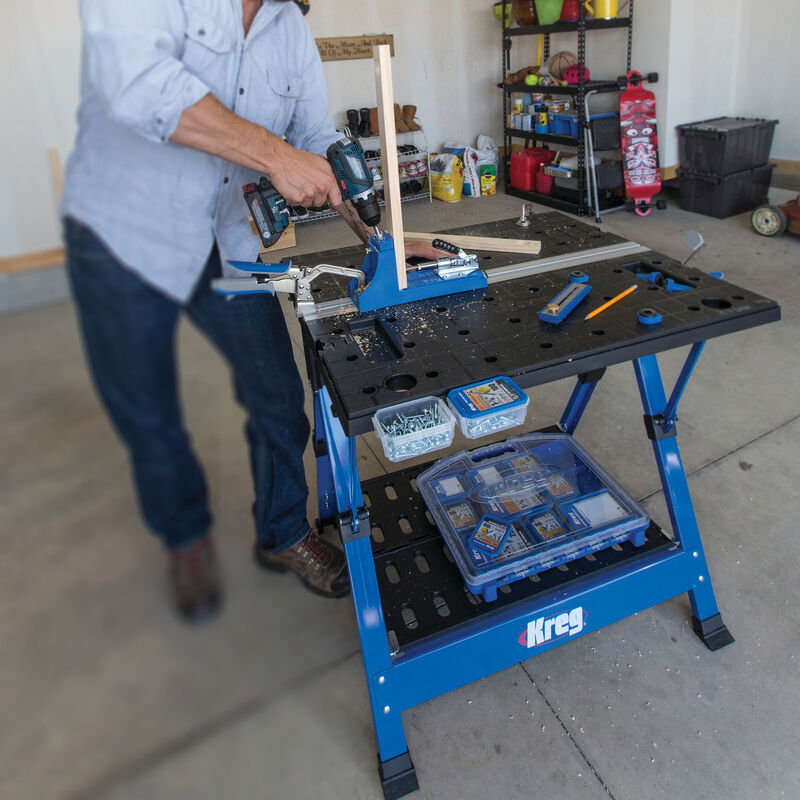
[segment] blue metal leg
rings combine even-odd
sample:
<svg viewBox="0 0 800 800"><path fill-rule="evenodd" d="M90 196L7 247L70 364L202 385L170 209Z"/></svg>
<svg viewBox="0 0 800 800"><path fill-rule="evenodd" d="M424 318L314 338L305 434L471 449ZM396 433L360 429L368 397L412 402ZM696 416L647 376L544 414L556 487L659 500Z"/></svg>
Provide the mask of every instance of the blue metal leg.
<svg viewBox="0 0 800 800"><path fill-rule="evenodd" d="M337 507L341 523L353 527L344 542L364 665L381 761L381 777L387 797L399 797L418 788L415 771L408 755L400 708L392 702L392 662L380 598L368 525L357 513L364 507L356 459L355 438L347 437L338 420L333 416L328 391L323 387L315 395L315 411L324 430ZM377 696L378 690L382 695L382 701Z"/></svg>
<svg viewBox="0 0 800 800"><path fill-rule="evenodd" d="M580 376L569 400L559 423L561 430L571 435L573 434L584 413L603 371L589 376Z"/></svg>
<svg viewBox="0 0 800 800"><path fill-rule="evenodd" d="M559 423L559 427L566 433L573 434L587 406L593 392L598 382L582 383L579 380L574 389Z"/></svg>
<svg viewBox="0 0 800 800"><path fill-rule="evenodd" d="M677 407L694 368L705 345L705 341L694 344L691 348L690 352L678 378L665 408L664 415L667 425L674 426L676 421Z"/></svg>
<svg viewBox="0 0 800 800"><path fill-rule="evenodd" d="M675 539L693 556L696 567L696 584L689 592L696 632L712 650L732 642L733 638L722 623L717 606L686 477L678 447L675 427L666 418L667 400L655 354L634 360L634 367L645 414L645 419L651 439ZM686 365L681 374L683 382L678 397L699 354L693 347Z"/></svg>
<svg viewBox="0 0 800 800"><path fill-rule="evenodd" d="M314 446L316 461L318 504L319 520L333 519L336 513L336 498L332 472L326 444L325 429L321 411L320 394L317 390L314 394Z"/></svg>

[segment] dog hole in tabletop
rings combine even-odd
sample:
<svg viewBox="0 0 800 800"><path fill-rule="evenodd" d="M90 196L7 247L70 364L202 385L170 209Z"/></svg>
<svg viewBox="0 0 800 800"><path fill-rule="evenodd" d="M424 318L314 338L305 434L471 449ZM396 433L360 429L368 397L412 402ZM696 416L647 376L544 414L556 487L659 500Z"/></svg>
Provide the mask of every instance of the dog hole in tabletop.
<svg viewBox="0 0 800 800"><path fill-rule="evenodd" d="M711 297L706 297L701 300L702 304L708 307L721 310L730 308L732 305L730 301L721 298Z"/></svg>

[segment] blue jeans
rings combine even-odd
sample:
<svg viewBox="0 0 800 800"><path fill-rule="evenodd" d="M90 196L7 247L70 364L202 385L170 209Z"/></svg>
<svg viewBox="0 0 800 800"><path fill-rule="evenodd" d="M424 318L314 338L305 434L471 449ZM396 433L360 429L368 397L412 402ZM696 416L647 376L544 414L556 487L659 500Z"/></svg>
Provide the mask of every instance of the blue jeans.
<svg viewBox="0 0 800 800"><path fill-rule="evenodd" d="M209 282L222 271L216 246L191 299L183 306L154 289L121 264L89 229L69 218L64 224L68 271L79 318L87 358L96 388L116 429L129 449L140 507L146 523L170 550L185 545L206 533L212 522L204 476L183 425L176 372L175 333L181 310L210 339L231 365L236 396L249 415L245 427L255 491L253 508L257 538L267 550L280 550L295 544L309 531L306 515L307 488L302 457L310 430L304 411L304 394L279 302L271 295L243 296L230 301L212 292Z"/></svg>

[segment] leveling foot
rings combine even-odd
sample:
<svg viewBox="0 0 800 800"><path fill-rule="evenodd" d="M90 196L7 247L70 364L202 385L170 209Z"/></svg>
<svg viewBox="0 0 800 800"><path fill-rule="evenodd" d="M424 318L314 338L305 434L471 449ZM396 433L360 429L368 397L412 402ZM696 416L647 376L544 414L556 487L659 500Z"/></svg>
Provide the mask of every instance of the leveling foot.
<svg viewBox="0 0 800 800"><path fill-rule="evenodd" d="M379 761L379 772L385 800L395 800L420 789L414 766L408 751L387 761Z"/></svg>
<svg viewBox="0 0 800 800"><path fill-rule="evenodd" d="M692 620L694 631L707 647L712 651L718 650L734 642L734 638L722 621L720 613L703 620L699 620L693 616Z"/></svg>

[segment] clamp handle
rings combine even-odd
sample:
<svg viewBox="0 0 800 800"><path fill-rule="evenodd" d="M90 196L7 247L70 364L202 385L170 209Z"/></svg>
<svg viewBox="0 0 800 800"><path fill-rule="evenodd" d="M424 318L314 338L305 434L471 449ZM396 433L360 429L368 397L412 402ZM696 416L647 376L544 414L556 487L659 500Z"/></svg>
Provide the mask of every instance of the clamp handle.
<svg viewBox="0 0 800 800"><path fill-rule="evenodd" d="M212 280L212 288L215 293L231 297L239 295L267 293L274 294L273 288L271 282L260 282L255 276L247 278L220 278Z"/></svg>
<svg viewBox="0 0 800 800"><path fill-rule="evenodd" d="M278 275L286 273L291 266L291 260L278 263L265 263L255 262L229 261L230 266L240 271L251 273Z"/></svg>
<svg viewBox="0 0 800 800"><path fill-rule="evenodd" d="M450 243L440 239L435 239L431 242L433 247L450 253L454 255L458 255L461 249Z"/></svg>

